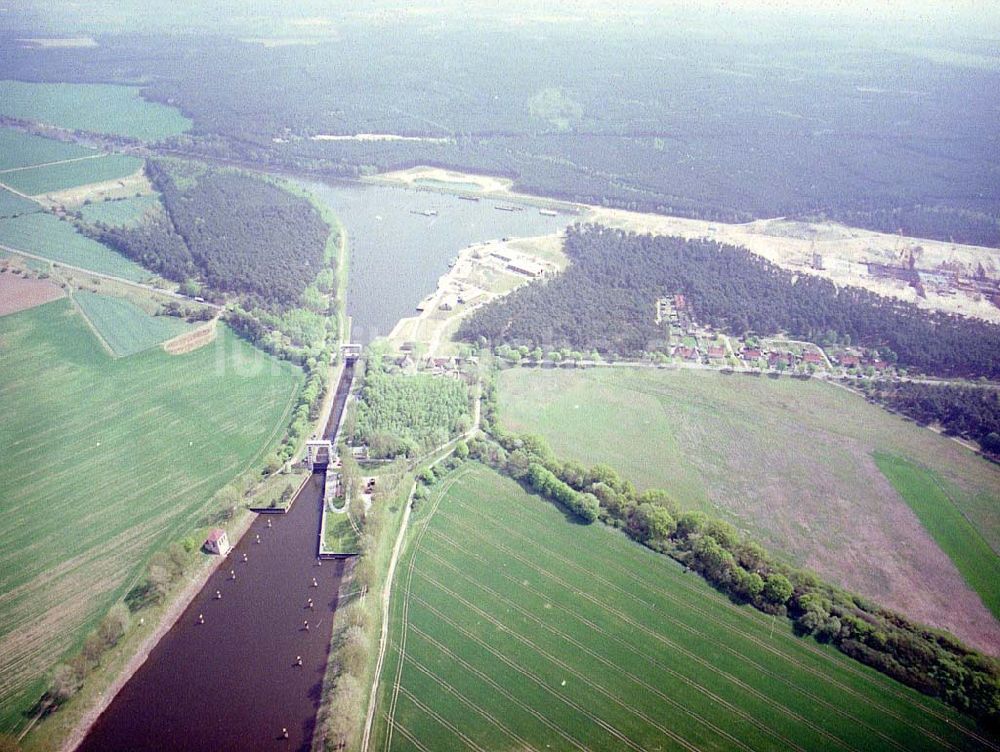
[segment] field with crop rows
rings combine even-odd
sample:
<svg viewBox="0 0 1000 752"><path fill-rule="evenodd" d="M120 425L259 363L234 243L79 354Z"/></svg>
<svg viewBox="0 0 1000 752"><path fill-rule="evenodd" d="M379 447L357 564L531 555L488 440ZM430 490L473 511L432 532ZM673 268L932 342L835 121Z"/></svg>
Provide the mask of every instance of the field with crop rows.
<svg viewBox="0 0 1000 752"><path fill-rule="evenodd" d="M156 348L128 358L110 358L67 299L0 318L3 367L0 371L0 403L5 411L0 426L0 497L4 518L0 543L0 732L23 724L22 714L38 697L53 666L133 583L153 550L198 530L209 498L235 475L255 464L280 441L302 379L299 370L268 357L223 328L213 343L185 355L171 356Z"/></svg>
<svg viewBox="0 0 1000 752"><path fill-rule="evenodd" d="M0 187L0 219L12 217L23 214L34 213L42 211L42 206L31 200L22 197Z"/></svg>
<svg viewBox="0 0 1000 752"><path fill-rule="evenodd" d="M80 290L73 295L74 299L90 323L116 355L120 357L136 354L193 329L191 325L176 317L150 315L128 300Z"/></svg>
<svg viewBox="0 0 1000 752"><path fill-rule="evenodd" d="M698 508L719 514L775 552L840 584L922 621L949 629L967 642L991 652L1000 651L1000 624L875 462L873 454L881 450L931 470L949 498L995 552L1000 549L1000 519L995 512L1000 496L1000 469L952 441L892 415L844 389L820 382L678 370L595 369L586 371L515 369L500 374L500 415L507 428L544 435L558 455L591 464L605 461L641 488L664 488L685 508Z"/></svg>
<svg viewBox="0 0 1000 752"><path fill-rule="evenodd" d="M787 622L732 603L669 559L646 550L608 527L571 523L561 510L479 464L468 464L443 480L418 510L394 586L389 651L381 679L374 750L526 749L633 750L679 749L704 750L990 749L969 720L811 640L794 637Z"/></svg>
<svg viewBox="0 0 1000 752"><path fill-rule="evenodd" d="M5 171L18 168L90 156L98 153L91 149L73 144L37 136L10 128L0 127L0 175Z"/></svg>
<svg viewBox="0 0 1000 752"><path fill-rule="evenodd" d="M120 154L108 154L88 158L16 170L0 174L0 182L18 192L32 196L59 191L89 184L122 179L135 173L143 166L143 160L139 158Z"/></svg>
<svg viewBox="0 0 1000 752"><path fill-rule="evenodd" d="M69 222L59 220L51 214L38 213L0 220L0 243L14 249L41 256L53 261L135 281L148 279L151 273L104 245L79 234Z"/></svg>
<svg viewBox="0 0 1000 752"><path fill-rule="evenodd" d="M142 99L138 87L102 84L36 83L6 80L0 82L0 114L21 119L41 122L65 128L132 137L148 141L155 141L184 132L191 127L191 121L174 108Z"/></svg>

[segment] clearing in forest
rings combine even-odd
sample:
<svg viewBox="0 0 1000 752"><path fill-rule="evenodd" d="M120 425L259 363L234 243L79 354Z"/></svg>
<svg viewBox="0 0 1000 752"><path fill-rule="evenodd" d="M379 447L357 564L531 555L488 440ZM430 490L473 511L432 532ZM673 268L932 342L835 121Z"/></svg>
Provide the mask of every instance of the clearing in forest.
<svg viewBox="0 0 1000 752"><path fill-rule="evenodd" d="M948 629L973 646L994 654L1000 652L1000 625L876 464L872 452L884 451L931 469L947 494L995 551L1000 547L1000 520L994 512L1000 492L1000 470L956 443L885 412L844 389L813 380L650 369L534 370L521 368L503 372L500 379L500 414L507 428L543 435L559 456L591 464L606 462L641 488L663 488L684 508L700 508L721 515L778 555L920 621Z"/></svg>
<svg viewBox="0 0 1000 752"><path fill-rule="evenodd" d="M888 749L903 750L990 749L968 719L812 640L794 637L788 621L735 605L668 558L649 551L606 526L575 524L559 509L482 465L471 463L446 476L417 510L394 585L389 646L383 671L374 728L374 750L519 749L637 750Z"/></svg>
<svg viewBox="0 0 1000 752"><path fill-rule="evenodd" d="M133 585L152 552L187 535L201 536L210 497L237 474L254 465L281 440L302 381L301 371L261 353L224 327L211 345L178 357L155 348L128 358L110 358L67 299L0 318L3 367L0 371L0 394L5 412L0 427L0 488L5 523L0 529L0 733L23 727L26 712L41 695L54 664L75 648L116 599Z"/></svg>
<svg viewBox="0 0 1000 752"><path fill-rule="evenodd" d="M39 122L67 129L131 137L147 141L155 141L187 131L193 123L175 108L142 99L139 87L103 84L35 83L7 80L0 82L0 114L19 119Z"/></svg>
<svg viewBox="0 0 1000 752"><path fill-rule="evenodd" d="M144 195L117 200L110 200L95 202L81 207L80 211L85 222L92 224L102 224L114 227L130 226L138 223L144 216L160 207L159 198L155 195Z"/></svg>

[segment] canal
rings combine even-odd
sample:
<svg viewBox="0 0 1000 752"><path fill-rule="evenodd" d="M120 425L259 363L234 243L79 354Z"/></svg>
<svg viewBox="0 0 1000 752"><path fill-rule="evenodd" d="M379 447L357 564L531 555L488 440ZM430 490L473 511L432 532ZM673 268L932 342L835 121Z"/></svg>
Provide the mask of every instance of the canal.
<svg viewBox="0 0 1000 752"><path fill-rule="evenodd" d="M287 514L261 515L178 620L92 728L79 749L84 752L133 752L177 750L213 752L257 750L309 750L326 667L343 561L327 560L317 565L316 540L322 504L324 475L312 475Z"/></svg>
<svg viewBox="0 0 1000 752"><path fill-rule="evenodd" d="M323 496L324 476L314 474L302 489L287 514L262 514L90 730L78 750L93 752L296 750L308 750L313 737L344 561L315 559ZM499 238L553 233L565 227L572 217L543 217L530 207L521 212L496 211L494 201L472 202L441 194L356 183L304 183L341 218L349 239L348 311L353 319L352 340L364 343L389 332L399 318L413 314L416 304L434 288L450 259L468 244ZM324 434L331 438L339 423L355 366L346 364Z"/></svg>

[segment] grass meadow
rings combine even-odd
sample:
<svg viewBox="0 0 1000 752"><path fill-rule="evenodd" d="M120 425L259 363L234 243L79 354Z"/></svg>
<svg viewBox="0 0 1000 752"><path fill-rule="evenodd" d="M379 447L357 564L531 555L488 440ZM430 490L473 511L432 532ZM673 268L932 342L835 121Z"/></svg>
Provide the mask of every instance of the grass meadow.
<svg viewBox="0 0 1000 752"><path fill-rule="evenodd" d="M72 296L86 318L115 355L121 357L137 354L172 338L190 331L194 328L182 319L166 316L152 316L128 300L80 290Z"/></svg>
<svg viewBox="0 0 1000 752"><path fill-rule="evenodd" d="M46 123L64 128L131 137L146 141L155 141L187 131L193 123L174 108L142 99L139 87L103 84L33 83L7 80L0 82L0 114L16 118Z"/></svg>
<svg viewBox="0 0 1000 752"><path fill-rule="evenodd" d="M504 370L499 379L501 419L509 429L544 435L558 455L591 464L606 462L641 488L656 487L669 491L683 508L697 508L721 515L783 557L923 621L947 628L981 649L1000 651L1000 625L967 584L907 502L874 461L874 452L886 452L932 471L941 490L995 552L1000 549L1000 516L995 513L1000 494L1000 469L952 441L888 413L844 389L823 382L677 370L631 369L521 369Z"/></svg>
<svg viewBox="0 0 1000 752"><path fill-rule="evenodd" d="M974 750L991 748L969 721L945 707L810 640L794 637L787 622L735 605L670 560L641 547L607 526L575 524L558 508L481 465L469 463L441 481L415 513L393 590L390 639L378 700L372 749L436 751L457 749L698 750Z"/></svg>
<svg viewBox="0 0 1000 752"><path fill-rule="evenodd" d="M907 502L936 541L955 564L965 579L977 592L994 615L1000 618L1000 560L971 523L964 517L942 486L935 473L899 457L878 452L874 456L875 462L897 491Z"/></svg>
<svg viewBox="0 0 1000 752"><path fill-rule="evenodd" d="M33 167L0 174L0 182L20 193L32 196L55 192L89 184L122 179L135 173L143 166L143 160L139 158L120 154L107 154L79 160Z"/></svg>
<svg viewBox="0 0 1000 752"><path fill-rule="evenodd" d="M101 223L110 226L121 227L138 223L146 213L153 210L160 205L158 195L145 195L119 200L109 200L98 202L83 206L80 210L85 222L92 224Z"/></svg>
<svg viewBox="0 0 1000 752"><path fill-rule="evenodd" d="M199 534L211 496L234 476L258 463L281 439L302 380L299 370L260 353L224 328L214 342L187 355L171 356L157 348L128 358L110 358L68 299L0 318L0 403L4 412L0 427L0 507L4 523L0 530L0 732L24 725L23 713L37 699L54 664L76 647L110 605L132 586L153 551L184 536Z"/></svg>
<svg viewBox="0 0 1000 752"><path fill-rule="evenodd" d="M54 262L65 264L134 281L145 280L151 276L150 272L104 245L78 233L71 223L61 220L50 214L37 213L0 220L0 243L14 249L44 257Z"/></svg>

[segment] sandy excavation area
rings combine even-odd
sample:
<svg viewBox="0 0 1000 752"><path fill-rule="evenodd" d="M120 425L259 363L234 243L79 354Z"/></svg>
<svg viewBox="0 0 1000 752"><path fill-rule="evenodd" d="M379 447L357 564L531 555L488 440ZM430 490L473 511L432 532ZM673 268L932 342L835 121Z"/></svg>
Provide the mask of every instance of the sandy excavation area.
<svg viewBox="0 0 1000 752"><path fill-rule="evenodd" d="M6 315L37 306L65 296L63 290L56 284L50 280L24 276L15 274L11 271L0 271L0 316Z"/></svg>
<svg viewBox="0 0 1000 752"><path fill-rule="evenodd" d="M926 297L922 297L903 281L873 276L869 273L868 262L902 267L912 251L918 271L971 278L982 268L989 279L1000 279L1000 252L993 248L894 235L849 227L831 222L809 223L781 218L734 224L628 211L596 206L546 200L551 204L580 214L580 221L592 222L636 232L695 238L707 237L725 243L744 247L782 267L828 278L839 285L861 287L881 295L911 302L923 308L955 313L1000 323L1000 308L981 295L944 285L926 284ZM513 181L507 179L423 166L380 174L374 181L446 190L451 186L456 192L467 193L471 190L511 199L521 196L512 190ZM813 268L816 255L821 259L822 269ZM538 200L532 196L523 196L528 200Z"/></svg>
<svg viewBox="0 0 1000 752"><path fill-rule="evenodd" d="M869 262L900 266L900 258L914 252L917 269L922 271L958 273L963 277L973 277L980 265L990 279L1000 278L1000 253L991 248L885 234L831 223L809 223L780 219L760 220L744 224L733 224L638 213L600 207L590 207L592 221L628 230L693 238L707 237L720 242L744 247L782 267L827 277L839 285L862 287L882 295L912 302L921 307L972 316L1000 323L1000 309L981 296L961 291L944 292L927 285L927 298L921 298L905 282L870 276L867 266ZM823 269L813 269L813 254L821 256Z"/></svg>
<svg viewBox="0 0 1000 752"><path fill-rule="evenodd" d="M450 184L457 191L467 192L471 188L486 193L510 194L512 180L489 176L472 174L426 166L418 166L409 169L383 173L377 176L376 180L402 184L410 186L431 185L437 188L446 189Z"/></svg>

